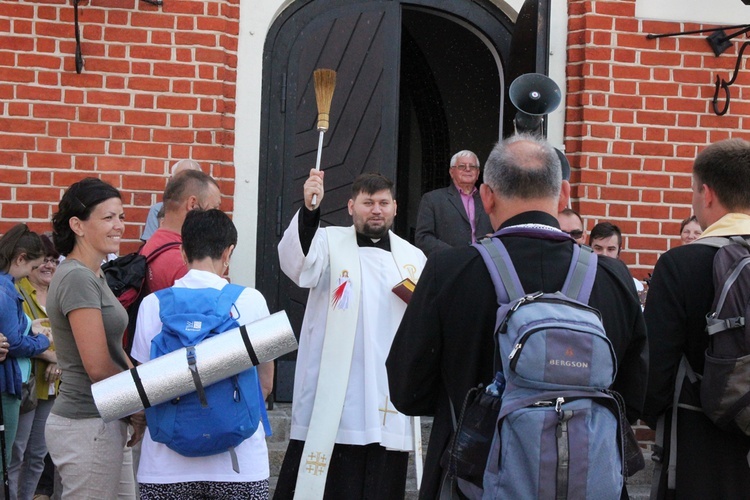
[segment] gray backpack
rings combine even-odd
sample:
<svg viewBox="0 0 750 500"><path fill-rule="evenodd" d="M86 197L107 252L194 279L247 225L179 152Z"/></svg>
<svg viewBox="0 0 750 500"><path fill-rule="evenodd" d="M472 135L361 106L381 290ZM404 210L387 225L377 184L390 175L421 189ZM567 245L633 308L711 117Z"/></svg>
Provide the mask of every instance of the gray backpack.
<svg viewBox="0 0 750 500"><path fill-rule="evenodd" d="M750 241L740 236L728 238L707 238L695 242L720 247L714 258L713 271L715 296L711 312L707 316L706 332L709 336L709 346L705 354L705 362L701 388L701 404L704 412L719 428L750 436L750 325L745 320L750 314Z"/></svg>
<svg viewBox="0 0 750 500"><path fill-rule="evenodd" d="M604 331L599 312L587 305L597 268L597 258L590 248L576 245L565 284L560 293L528 293L524 291L505 247L497 237L475 244L484 259L496 288L499 304L495 334L503 369L507 382L484 475L482 499L570 498L619 498L626 473L622 437L624 415L620 396L608 390L615 378L617 362L613 348ZM563 239L568 236L537 228L507 228L496 235L515 234L546 239Z"/></svg>

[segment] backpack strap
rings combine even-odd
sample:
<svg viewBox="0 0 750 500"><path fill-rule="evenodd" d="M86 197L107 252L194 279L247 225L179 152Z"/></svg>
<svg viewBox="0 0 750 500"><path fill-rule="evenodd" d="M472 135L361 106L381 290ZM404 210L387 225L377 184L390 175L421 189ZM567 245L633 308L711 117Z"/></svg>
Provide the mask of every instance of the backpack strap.
<svg viewBox="0 0 750 500"><path fill-rule="evenodd" d="M523 297L525 293L506 248L497 237L483 239L473 245L478 250L484 261L496 290L497 300L499 305L507 304L513 300Z"/></svg>
<svg viewBox="0 0 750 500"><path fill-rule="evenodd" d="M589 246L574 245L571 263L565 282L561 291L567 296L582 303L588 304L592 288L594 283L597 270L597 256Z"/></svg>
<svg viewBox="0 0 750 500"><path fill-rule="evenodd" d="M155 249L147 255L143 254L142 251L145 244L138 250L138 253L145 256L147 265L151 263L157 257L165 251L171 248L180 246L182 243L173 241L160 246Z"/></svg>
<svg viewBox="0 0 750 500"><path fill-rule="evenodd" d="M728 294L734 283L738 278L742 272L750 263L750 255L740 260L730 275L724 283L721 293L714 312L707 315L706 320L707 323L706 330L709 336L730 329L744 327L746 319L742 316L727 318L718 318L716 317L722 310Z"/></svg>
<svg viewBox="0 0 750 500"><path fill-rule="evenodd" d="M237 317L233 318L235 321L239 322L239 311L235 306L237 300L245 289L245 287L236 284L228 283L222 289L217 302L217 307L218 311L226 311L230 317L233 309L237 312Z"/></svg>

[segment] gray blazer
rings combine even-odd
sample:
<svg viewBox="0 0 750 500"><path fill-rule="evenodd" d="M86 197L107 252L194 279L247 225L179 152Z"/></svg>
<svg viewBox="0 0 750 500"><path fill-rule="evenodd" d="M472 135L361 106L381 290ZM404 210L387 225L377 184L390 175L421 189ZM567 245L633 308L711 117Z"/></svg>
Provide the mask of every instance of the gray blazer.
<svg viewBox="0 0 750 500"><path fill-rule="evenodd" d="M469 245L472 243L471 226L457 188L452 182L450 186L432 191L423 195L419 207L415 238L415 245L419 248L428 256L440 249ZM489 219L485 212L478 192L473 195L475 210L475 239L494 232Z"/></svg>

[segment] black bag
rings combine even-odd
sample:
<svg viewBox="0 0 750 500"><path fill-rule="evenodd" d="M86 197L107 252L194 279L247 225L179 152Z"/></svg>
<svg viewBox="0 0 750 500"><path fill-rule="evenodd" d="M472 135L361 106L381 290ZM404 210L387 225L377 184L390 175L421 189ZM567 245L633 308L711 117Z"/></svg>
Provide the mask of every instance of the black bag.
<svg viewBox="0 0 750 500"><path fill-rule="evenodd" d="M449 477L467 481L481 488L483 481L485 467L489 453L500 408L503 381L498 379L502 377L502 373L498 373L495 380L487 390L482 384L469 390L464 400L458 420L455 424L455 431L448 447L441 458L441 465ZM453 408L451 403L451 412Z"/></svg>
<svg viewBox="0 0 750 500"><path fill-rule="evenodd" d="M38 404L38 399L36 387L36 378L33 369L28 380L28 381L22 384L22 396L21 401L20 414L24 414L36 409Z"/></svg>
<svg viewBox="0 0 750 500"><path fill-rule="evenodd" d="M109 287L123 307L127 310L129 319L127 329L123 338L123 347L127 354L131 351L138 309L143 298L150 293L146 280L149 264L162 253L168 249L180 246L179 242L169 242L159 247L146 256L141 253L142 247L136 252L122 256L107 262L101 266Z"/></svg>

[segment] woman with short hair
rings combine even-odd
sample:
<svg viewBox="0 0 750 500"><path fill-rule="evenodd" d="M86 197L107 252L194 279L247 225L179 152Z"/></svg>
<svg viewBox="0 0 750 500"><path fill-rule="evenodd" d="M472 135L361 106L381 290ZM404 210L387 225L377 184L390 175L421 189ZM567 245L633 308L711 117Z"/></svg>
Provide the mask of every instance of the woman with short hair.
<svg viewBox="0 0 750 500"><path fill-rule="evenodd" d="M139 464L138 481L142 500L202 498L240 498L248 500L268 499L269 464L263 423L259 420L257 430L232 450L206 456L183 456L162 443L154 441L149 431L144 438ZM237 231L230 218L219 209L193 210L188 213L181 230L183 255L188 267L187 274L175 282L174 286L146 297L140 306L131 356L138 362L146 362L151 359L154 337L162 332L163 313L168 306L160 307L159 296L174 289L181 289L182 299L192 305L195 301L187 301L185 297L213 297L229 283L223 277L229 265L230 258L237 242ZM257 290L245 286L235 300L228 315L240 325L251 323L270 315L265 300ZM248 369L250 376L246 379L240 375L237 379L239 393L257 399L261 405L267 393L262 394L254 368ZM273 362L261 364L257 369L260 382L266 392L271 390L273 375ZM149 420L149 430L155 422ZM185 314L191 311L173 311Z"/></svg>

